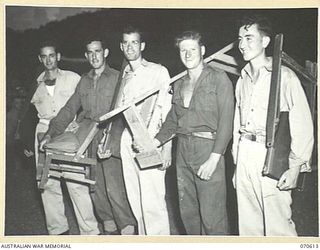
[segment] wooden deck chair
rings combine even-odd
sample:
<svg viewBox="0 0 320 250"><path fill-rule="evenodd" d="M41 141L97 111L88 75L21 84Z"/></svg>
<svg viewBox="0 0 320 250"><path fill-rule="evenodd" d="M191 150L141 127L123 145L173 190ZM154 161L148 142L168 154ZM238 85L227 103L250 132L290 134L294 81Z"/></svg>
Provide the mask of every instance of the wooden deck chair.
<svg viewBox="0 0 320 250"><path fill-rule="evenodd" d="M45 145L45 154L39 157L39 163L37 169L37 177L40 182L39 189L43 190L49 178L64 178L73 181L90 185L90 191L93 192L95 183L96 172L95 167L96 169L97 159L86 157L85 152L88 147L99 130L98 127L98 123L87 120L79 126L77 133L67 132L51 140L53 141ZM70 173L80 173L84 174L84 178L78 178L70 175ZM66 144L65 140L69 140L69 144L73 144L66 148L61 145Z"/></svg>

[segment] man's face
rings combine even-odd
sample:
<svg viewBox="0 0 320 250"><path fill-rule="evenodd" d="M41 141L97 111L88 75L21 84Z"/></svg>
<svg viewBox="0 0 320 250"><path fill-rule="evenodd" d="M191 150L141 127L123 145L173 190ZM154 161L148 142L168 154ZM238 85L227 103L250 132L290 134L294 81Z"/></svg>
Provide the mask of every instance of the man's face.
<svg viewBox="0 0 320 250"><path fill-rule="evenodd" d="M86 50L85 55L86 57L93 69L99 69L103 67L105 63L106 58L108 54L108 50L106 49L104 50L100 41L92 41L92 42L86 45L87 52Z"/></svg>
<svg viewBox="0 0 320 250"><path fill-rule="evenodd" d="M187 69L193 69L199 66L203 61L203 56L205 52L205 48L204 46L200 46L198 40L188 39L180 42L179 44L180 58L183 63Z"/></svg>
<svg viewBox="0 0 320 250"><path fill-rule="evenodd" d="M120 48L123 52L125 57L128 61L135 61L141 58L142 56L142 51L143 51L145 47L145 43L140 41L140 35L137 33L131 33L129 34L123 34L123 38L121 43L120 44Z"/></svg>
<svg viewBox="0 0 320 250"><path fill-rule="evenodd" d="M239 49L242 54L245 61L251 61L260 56L265 54L264 53L265 49L268 45L270 40L270 38L261 34L258 29L257 24L254 24L250 26L242 26L239 30L239 46L238 44Z"/></svg>
<svg viewBox="0 0 320 250"><path fill-rule="evenodd" d="M57 69L58 65L58 61L60 61L60 53L56 53L55 48L50 46L46 47L44 47L40 49L40 53L38 57L40 62L43 64L46 70L53 70Z"/></svg>

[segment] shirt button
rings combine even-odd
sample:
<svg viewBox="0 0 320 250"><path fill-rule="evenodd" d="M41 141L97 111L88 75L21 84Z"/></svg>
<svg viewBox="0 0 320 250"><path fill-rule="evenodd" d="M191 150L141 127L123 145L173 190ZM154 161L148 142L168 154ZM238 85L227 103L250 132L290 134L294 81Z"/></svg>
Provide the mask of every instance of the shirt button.
<svg viewBox="0 0 320 250"><path fill-rule="evenodd" d="M253 110L255 109L251 109L251 112L255 111Z"/></svg>
<svg viewBox="0 0 320 250"><path fill-rule="evenodd" d="M250 123L251 122L247 122L248 126Z"/></svg>

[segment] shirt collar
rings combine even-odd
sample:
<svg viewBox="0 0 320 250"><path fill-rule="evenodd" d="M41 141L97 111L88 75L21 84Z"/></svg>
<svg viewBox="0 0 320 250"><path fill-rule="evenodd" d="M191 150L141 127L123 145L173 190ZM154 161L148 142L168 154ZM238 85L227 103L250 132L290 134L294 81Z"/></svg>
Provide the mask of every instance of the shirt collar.
<svg viewBox="0 0 320 250"><path fill-rule="evenodd" d="M109 75L110 71L110 66L107 64L106 63L104 70L101 74L102 76L102 74L107 75ZM94 69L91 69L88 73L87 75L91 78L93 79L95 74L95 73Z"/></svg>
<svg viewBox="0 0 320 250"><path fill-rule="evenodd" d="M38 76L37 80L38 84L43 83L44 83L45 79L45 71L44 71ZM57 71L57 78L62 75L62 71L58 68Z"/></svg>
<svg viewBox="0 0 320 250"><path fill-rule="evenodd" d="M241 71L241 78L243 78L247 75L252 79L251 69L250 67L250 63L247 63L243 69ZM272 57L268 57L269 61L268 59L267 61L260 69L260 70L264 70L270 72L272 72Z"/></svg>
<svg viewBox="0 0 320 250"><path fill-rule="evenodd" d="M141 62L141 66L146 67L150 64L149 63L146 59L143 58ZM127 64L124 70L124 74L132 72L130 65L129 63L128 66ZM140 68L139 66L138 70Z"/></svg>
<svg viewBox="0 0 320 250"><path fill-rule="evenodd" d="M203 68L201 73L198 79L199 81L200 77L204 76L210 72L211 68L207 63L204 63L204 68ZM189 75L187 74L185 75L180 79L185 80L189 80Z"/></svg>

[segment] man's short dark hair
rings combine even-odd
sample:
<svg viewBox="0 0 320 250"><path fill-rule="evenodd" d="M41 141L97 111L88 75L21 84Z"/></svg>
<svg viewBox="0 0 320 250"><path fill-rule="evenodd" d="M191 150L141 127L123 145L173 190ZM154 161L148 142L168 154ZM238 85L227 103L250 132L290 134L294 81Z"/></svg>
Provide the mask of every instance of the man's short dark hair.
<svg viewBox="0 0 320 250"><path fill-rule="evenodd" d="M142 31L137 27L130 25L126 26L125 26L122 31L122 35L125 34L130 34L135 33L139 34L140 38L140 42L144 42L144 35Z"/></svg>
<svg viewBox="0 0 320 250"><path fill-rule="evenodd" d="M92 37L88 37L84 42L84 46L86 50L87 45L95 41L96 41L100 42L103 49L106 49L107 48L105 43L104 39L103 39L99 36L90 36Z"/></svg>
<svg viewBox="0 0 320 250"><path fill-rule="evenodd" d="M245 28L249 28L251 25L256 24L259 32L265 36L272 38L273 34L271 21L266 17L258 14L254 14L250 15L247 15L241 18L238 22L237 27L238 25L238 30L243 26L245 26Z"/></svg>
<svg viewBox="0 0 320 250"><path fill-rule="evenodd" d="M60 51L60 49L57 43L55 42L57 41L49 40L43 40L45 41L41 41L39 45L39 53L40 51L40 50L46 47L53 47L56 53L59 53Z"/></svg>
<svg viewBox="0 0 320 250"><path fill-rule="evenodd" d="M194 40L198 41L198 42L200 46L204 45L202 40L202 36L199 32L190 30L192 31L185 31L178 35L175 39L175 46L178 47L181 42L185 40Z"/></svg>

